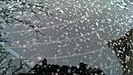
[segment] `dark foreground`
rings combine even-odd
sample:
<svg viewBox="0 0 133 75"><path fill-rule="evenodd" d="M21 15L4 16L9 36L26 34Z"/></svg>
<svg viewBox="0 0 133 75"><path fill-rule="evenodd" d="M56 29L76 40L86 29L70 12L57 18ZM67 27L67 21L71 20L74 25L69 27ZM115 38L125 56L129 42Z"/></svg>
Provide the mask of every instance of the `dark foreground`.
<svg viewBox="0 0 133 75"><path fill-rule="evenodd" d="M50 64L47 64L47 60L45 59L43 60L39 63L34 66L30 71L26 73L20 73L15 75L105 75L103 71L99 68L92 68L88 66L88 65L83 63L79 63L79 67L75 66L71 66L63 65L63 66L51 64L53 65Z"/></svg>

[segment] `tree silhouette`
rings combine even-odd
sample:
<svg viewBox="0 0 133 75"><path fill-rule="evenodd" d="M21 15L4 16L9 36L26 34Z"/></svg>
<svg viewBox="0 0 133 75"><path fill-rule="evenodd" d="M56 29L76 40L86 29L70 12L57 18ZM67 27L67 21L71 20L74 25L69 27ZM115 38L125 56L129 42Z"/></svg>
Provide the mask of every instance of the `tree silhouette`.
<svg viewBox="0 0 133 75"><path fill-rule="evenodd" d="M5 74L6 75L7 72L6 71L10 69L10 68L14 66L11 66L10 65L13 60L12 61L10 60L9 59L8 63L6 60L6 59L8 55L9 54L11 54L3 47L6 47L2 44L7 43L6 39L3 38L4 34L2 31L4 29L3 26L15 27L14 23L20 23L22 25L28 27L26 28L30 28L33 29L36 35L37 35L37 40L38 38L39 33L40 35L45 36L41 31L39 28L43 27L38 24L36 25L37 24L32 24L34 23L30 20L23 18L21 17L23 16L17 17L16 14L23 13L21 14L28 12L31 14L35 14L32 16L35 16L36 19L40 21L41 19L40 17L39 19L38 12L39 11L40 11L46 14L46 16L51 17L53 15L50 11L49 13L49 8L44 6L43 7L42 1L38 1L38 3L33 3L26 0L0 0L0 71L4 72L3 73L3 75ZM21 66L18 68L13 67L15 68L14 69L12 73L13 74L14 74L23 68L22 64L23 65L27 65L25 64L23 64L23 59L20 64ZM6 61L7 63L6 62L6 66L5 63Z"/></svg>
<svg viewBox="0 0 133 75"><path fill-rule="evenodd" d="M82 63L84 62L79 63L79 67L75 66L71 66L63 65L64 66L52 64L48 64L46 59L44 58L41 62L35 65L29 72L25 73L20 73L16 75L105 75L103 71L99 68L92 68L87 65L88 64Z"/></svg>
<svg viewBox="0 0 133 75"><path fill-rule="evenodd" d="M34 22L32 21L27 19L20 17L22 18L15 17L17 16L13 14L19 13L23 13L21 14L28 12L31 14L35 14L32 16L35 16L36 19L40 21L41 21L41 19L38 15L38 11L42 12L46 14L46 16L50 17L54 15L50 12L49 13L49 8L44 6L43 7L42 1L40 1L37 3L31 3L26 0L1 0L0 2L1 2L0 17L0 18L4 20L0 21L0 24L8 25L8 26L12 27L14 26L13 23L22 23L20 24L24 25L29 28L32 28L35 32L37 36L37 40L38 38L39 33L40 35L45 36L41 31L39 28L43 27L41 26L40 26L39 22L37 25L32 23Z"/></svg>
<svg viewBox="0 0 133 75"><path fill-rule="evenodd" d="M133 53L132 55L133 51L133 29L132 29L129 31L123 36L116 40L109 41L108 46L112 48L115 52L116 55L118 59L122 65L122 67L124 71L123 75L124 74L127 75L128 71L129 72L131 73L131 71L133 75Z"/></svg>

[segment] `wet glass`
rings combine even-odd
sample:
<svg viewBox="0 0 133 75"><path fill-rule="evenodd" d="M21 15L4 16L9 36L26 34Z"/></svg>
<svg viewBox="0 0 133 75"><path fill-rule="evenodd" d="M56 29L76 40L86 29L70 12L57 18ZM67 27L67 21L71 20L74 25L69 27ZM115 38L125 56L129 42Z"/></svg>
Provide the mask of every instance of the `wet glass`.
<svg viewBox="0 0 133 75"><path fill-rule="evenodd" d="M5 15L9 17L3 18L5 19L1 21L6 21L0 25L4 26L3 27L3 32L6 33L5 36L6 40L10 43L7 43L5 45L6 50L10 52L11 54L8 58L8 59L13 58L15 58L15 64L17 59L27 59L26 63L32 67L35 63L38 63L41 59L45 58L49 61L47 62L52 64L67 65L73 65L78 66L79 62L83 62L87 64L92 67L98 67L102 69L105 73L107 75L122 75L123 72L122 67L115 53L112 49L108 47L108 42L111 40L117 39L122 36L131 29L132 29L133 25L132 26L133 20L133 4L132 0L96 0L23 0L25 1L17 0L9 0L8 2L0 1L4 3L1 6L1 10L4 11L5 9L6 14L2 13L2 15Z"/></svg>

